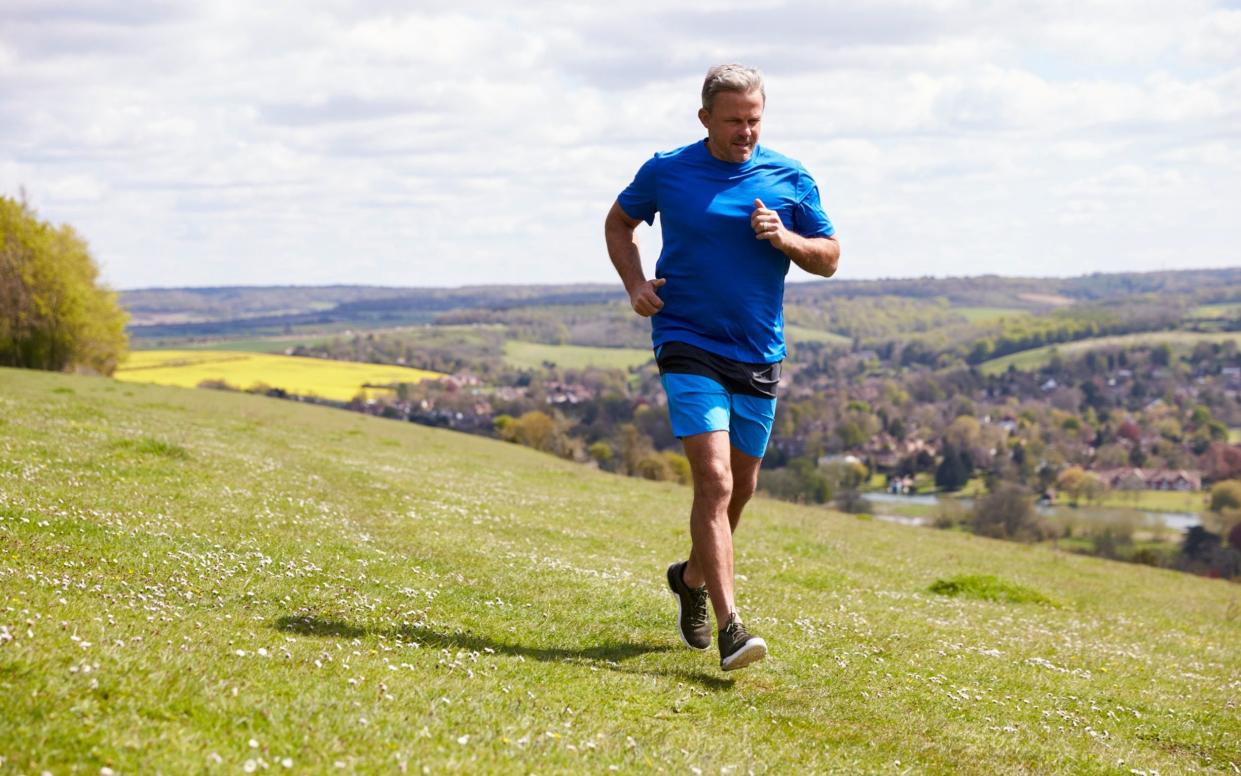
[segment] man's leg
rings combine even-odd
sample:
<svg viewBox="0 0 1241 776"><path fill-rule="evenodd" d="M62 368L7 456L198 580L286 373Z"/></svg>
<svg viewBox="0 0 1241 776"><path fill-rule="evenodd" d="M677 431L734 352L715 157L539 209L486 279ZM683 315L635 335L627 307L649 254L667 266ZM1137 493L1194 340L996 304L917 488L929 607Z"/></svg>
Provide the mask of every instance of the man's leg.
<svg viewBox="0 0 1241 776"><path fill-rule="evenodd" d="M730 448L730 463L733 482L733 491L728 507L728 514L731 530L735 533L744 508L756 490L758 475L762 460L745 453L734 446Z"/></svg>
<svg viewBox="0 0 1241 776"><path fill-rule="evenodd" d="M727 514L731 533L735 533L744 508L755 492L762 459L747 454L730 445L729 454L729 465L732 482L732 492L727 504ZM692 547L689 560L684 572L684 579L687 585L699 588L704 582L702 561L696 557L695 551ZM695 506L698 502L698 479L695 475ZM687 458L690 452L687 446Z"/></svg>
<svg viewBox="0 0 1241 776"><path fill-rule="evenodd" d="M734 607L733 550L729 509L733 495L733 477L728 432L715 431L685 437L682 441L692 471L694 494L690 520L692 551L683 575L686 586L696 587L706 584L719 627L727 623Z"/></svg>

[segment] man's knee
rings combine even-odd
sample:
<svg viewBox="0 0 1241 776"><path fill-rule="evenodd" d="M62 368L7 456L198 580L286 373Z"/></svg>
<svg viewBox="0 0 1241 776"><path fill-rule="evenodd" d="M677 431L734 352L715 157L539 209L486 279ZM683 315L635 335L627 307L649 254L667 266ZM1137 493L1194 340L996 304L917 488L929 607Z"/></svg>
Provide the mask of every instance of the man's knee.
<svg viewBox="0 0 1241 776"><path fill-rule="evenodd" d="M714 502L727 502L732 498L734 485L731 472L727 465L711 463L703 466L694 472L694 490L696 496Z"/></svg>

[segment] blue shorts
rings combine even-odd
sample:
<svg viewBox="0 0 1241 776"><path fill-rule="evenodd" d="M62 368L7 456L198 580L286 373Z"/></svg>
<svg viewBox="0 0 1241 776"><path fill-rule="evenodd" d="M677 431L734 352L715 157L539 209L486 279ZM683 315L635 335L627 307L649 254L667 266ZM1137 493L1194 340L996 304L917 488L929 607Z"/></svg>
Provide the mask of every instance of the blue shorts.
<svg viewBox="0 0 1241 776"><path fill-rule="evenodd" d="M776 399L729 392L718 382L708 377L692 374L668 373L660 377L667 396L673 434L678 438L714 431L728 431L731 445L747 455L757 458L763 458L770 437L776 406Z"/></svg>

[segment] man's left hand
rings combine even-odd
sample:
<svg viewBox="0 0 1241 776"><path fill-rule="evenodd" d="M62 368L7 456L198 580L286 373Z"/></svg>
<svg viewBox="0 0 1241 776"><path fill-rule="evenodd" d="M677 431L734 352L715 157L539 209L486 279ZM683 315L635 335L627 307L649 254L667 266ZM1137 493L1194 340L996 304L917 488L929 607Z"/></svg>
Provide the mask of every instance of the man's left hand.
<svg viewBox="0 0 1241 776"><path fill-rule="evenodd" d="M783 250L787 242L788 232L776 211L767 208L760 199L755 198L754 203L755 208L751 217L751 224L756 234L757 239L770 241L777 249Z"/></svg>

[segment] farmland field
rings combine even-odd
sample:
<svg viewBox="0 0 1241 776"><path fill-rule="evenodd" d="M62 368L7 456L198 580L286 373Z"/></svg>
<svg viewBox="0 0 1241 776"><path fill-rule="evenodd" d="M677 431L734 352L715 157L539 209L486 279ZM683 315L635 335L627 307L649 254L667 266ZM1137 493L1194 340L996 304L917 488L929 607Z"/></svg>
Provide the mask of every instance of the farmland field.
<svg viewBox="0 0 1241 776"><path fill-rule="evenodd" d="M150 350L170 350L168 349L203 351L238 351L243 352L283 354L286 349L308 341L306 337L300 336L265 338L209 340L205 341L177 342L173 345L165 345L157 341L137 339L131 339L131 352Z"/></svg>
<svg viewBox="0 0 1241 776"><path fill-rule="evenodd" d="M1241 333L1236 332L1222 333L1208 333L1173 331L1164 331L1092 338L1031 349L983 362L980 368L984 374L993 375L1005 372L1011 364L1022 370L1035 370L1049 362L1056 351L1063 357L1078 356L1090 350L1111 347L1132 347L1140 345L1167 344L1176 350L1186 350L1201 342L1234 342L1241 346Z"/></svg>
<svg viewBox="0 0 1241 776"><path fill-rule="evenodd" d="M364 388L365 385L379 386L400 382L414 383L443 376L437 373L403 367L236 351L174 350L133 351L115 375L117 380L196 388L204 380L222 381L241 390L260 384L282 389L295 395L314 396L335 401L348 401L360 393L385 393L385 388Z"/></svg>
<svg viewBox="0 0 1241 776"><path fill-rule="evenodd" d="M789 340L794 346L799 342L819 342L846 347L850 345L852 341L849 337L834 333L796 325L786 325L784 330Z"/></svg>
<svg viewBox="0 0 1241 776"><path fill-rule="evenodd" d="M1214 320L1235 318L1241 316L1241 304L1235 303L1220 303L1216 304L1201 305L1190 312L1188 318Z"/></svg>
<svg viewBox="0 0 1241 776"><path fill-rule="evenodd" d="M1013 318L1031 315L1028 310L1017 308L992 307L955 307L954 311L964 316L972 323L984 322L1004 318Z"/></svg>
<svg viewBox="0 0 1241 776"><path fill-rule="evenodd" d="M579 368L591 367L620 369L625 370L645 363L654 357L650 349L592 347L572 345L557 345L511 340L505 343L505 360L514 367L538 368L546 362L553 363L562 368Z"/></svg>
<svg viewBox="0 0 1241 776"><path fill-rule="evenodd" d="M721 673L716 652L692 653L678 641L663 569L686 551L687 487L614 476L498 441L253 395L119 383L106 379L0 369L0 721L0 767L16 773L384 772L533 773L896 773L1031 774L1234 773L1241 761L1241 585L949 532L908 528L760 498L748 510L738 536L739 606L748 624L772 646L768 660L738 673Z"/></svg>

